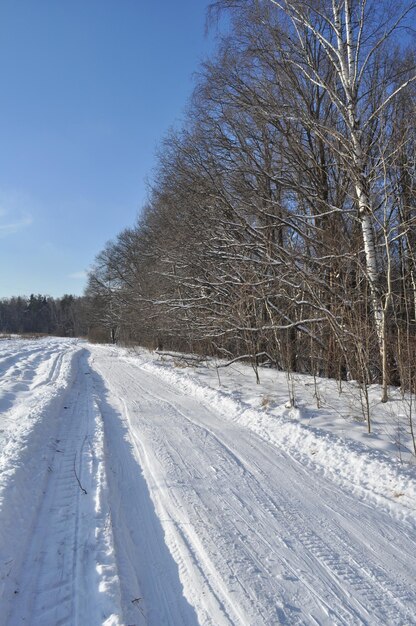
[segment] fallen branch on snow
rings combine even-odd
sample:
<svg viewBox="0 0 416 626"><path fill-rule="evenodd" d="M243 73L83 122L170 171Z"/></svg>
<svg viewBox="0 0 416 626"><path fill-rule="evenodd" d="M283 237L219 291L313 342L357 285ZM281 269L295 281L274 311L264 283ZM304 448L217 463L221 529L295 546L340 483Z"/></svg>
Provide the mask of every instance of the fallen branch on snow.
<svg viewBox="0 0 416 626"><path fill-rule="evenodd" d="M78 484L82 492L86 495L87 495L87 491L86 490L82 485L78 476L76 469L76 460L77 452L75 452L73 470L74 468L74 473Z"/></svg>

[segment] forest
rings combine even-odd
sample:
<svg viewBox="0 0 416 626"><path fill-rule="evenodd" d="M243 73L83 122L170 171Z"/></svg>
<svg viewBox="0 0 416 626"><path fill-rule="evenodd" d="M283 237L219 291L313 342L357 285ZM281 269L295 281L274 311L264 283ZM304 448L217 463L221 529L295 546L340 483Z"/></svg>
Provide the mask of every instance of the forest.
<svg viewBox="0 0 416 626"><path fill-rule="evenodd" d="M42 294L35 295L31 293L30 297L20 296L0 299L0 332L8 334L21 334L28 335L45 334L66 337L78 337L87 335L87 312L84 298L66 294L60 298L53 298Z"/></svg>
<svg viewBox="0 0 416 626"><path fill-rule="evenodd" d="M182 128L169 132L159 149L157 169L147 203L135 225L122 231L99 252L89 278L86 296L91 306L90 333L92 337L135 342L150 347L221 355L228 360L243 357L251 361L255 369L263 362L290 371L382 383L384 401L390 383L414 390L416 378L416 326L415 65L414 34L411 28L415 4L358 0L297 2L223 0L210 6L210 24L225 14L230 29L219 38L216 56L202 64Z"/></svg>

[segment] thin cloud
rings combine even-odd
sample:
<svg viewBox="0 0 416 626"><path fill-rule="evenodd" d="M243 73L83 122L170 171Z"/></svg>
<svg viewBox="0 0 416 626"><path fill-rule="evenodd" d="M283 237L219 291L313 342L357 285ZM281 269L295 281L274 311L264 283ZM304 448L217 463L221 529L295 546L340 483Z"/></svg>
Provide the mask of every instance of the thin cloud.
<svg viewBox="0 0 416 626"><path fill-rule="evenodd" d="M87 277L87 272L85 271L77 271L79 272L75 272L68 275L69 278L81 280L79 279L86 279Z"/></svg>
<svg viewBox="0 0 416 626"><path fill-rule="evenodd" d="M3 238L18 232L23 229L29 226L33 223L33 219L31 215L25 212L18 212L17 216L15 211L10 212L0 207L0 237ZM9 213L13 213L13 215L9 215Z"/></svg>

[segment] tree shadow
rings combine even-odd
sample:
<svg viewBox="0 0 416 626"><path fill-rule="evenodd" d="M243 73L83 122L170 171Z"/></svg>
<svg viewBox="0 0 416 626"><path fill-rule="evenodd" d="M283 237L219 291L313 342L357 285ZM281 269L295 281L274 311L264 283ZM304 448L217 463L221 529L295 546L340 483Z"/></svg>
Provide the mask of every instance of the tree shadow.
<svg viewBox="0 0 416 626"><path fill-rule="evenodd" d="M127 624L154 626L165 624L188 626L198 626L199 622L194 608L185 598L177 564L166 545L163 528L157 515L123 415L110 404L109 393L104 380L96 371L92 370L97 405L104 421L106 467L114 541L120 582L123 617Z"/></svg>

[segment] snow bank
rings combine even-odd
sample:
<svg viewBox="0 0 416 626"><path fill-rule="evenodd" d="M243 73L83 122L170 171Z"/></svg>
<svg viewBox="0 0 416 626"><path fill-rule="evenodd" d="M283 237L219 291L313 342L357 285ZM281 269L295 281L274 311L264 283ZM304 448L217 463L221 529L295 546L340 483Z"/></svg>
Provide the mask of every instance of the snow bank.
<svg viewBox="0 0 416 626"><path fill-rule="evenodd" d="M416 472L414 466L404 464L383 449L377 449L378 436L370 436L373 448L347 437L342 438L321 428L317 428L300 423L302 417L302 409L288 408L283 404L274 408L272 412L253 408L242 392L235 392L239 388L238 373L229 374L236 382L234 390L228 380L228 391L214 389L215 375L207 376L204 370L202 374L197 368L177 368L172 361L157 361L154 356L148 353L139 354L134 357L125 352L123 358L132 361L145 370L173 385L184 393L197 398L207 406L215 409L223 415L224 419L233 420L245 426L272 444L283 449L295 460L302 464L329 477L343 488L354 493L358 497L364 499L370 497L379 505L387 508L396 515L414 521L416 506ZM346 429L345 421L340 419L342 423L342 429ZM250 389L246 394L250 399Z"/></svg>

